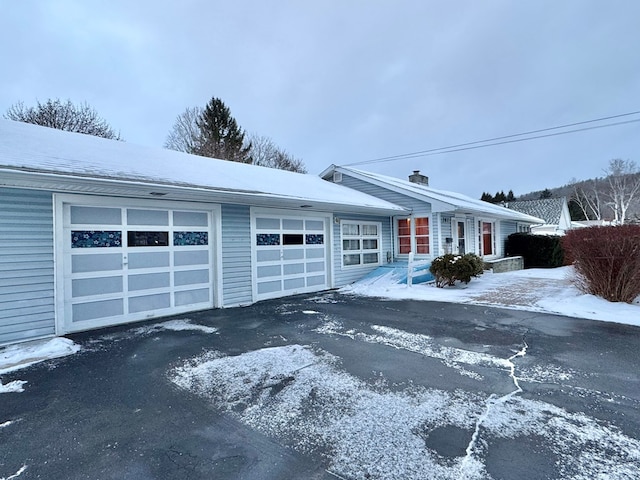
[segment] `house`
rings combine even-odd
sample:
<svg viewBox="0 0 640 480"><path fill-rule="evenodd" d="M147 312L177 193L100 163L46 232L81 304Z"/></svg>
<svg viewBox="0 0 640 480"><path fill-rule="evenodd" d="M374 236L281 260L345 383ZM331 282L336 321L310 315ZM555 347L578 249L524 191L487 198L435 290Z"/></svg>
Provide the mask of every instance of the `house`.
<svg viewBox="0 0 640 480"><path fill-rule="evenodd" d="M408 259L410 251L427 260L445 252L474 252L490 260L502 256L505 236L543 220L458 194L428 188L425 177L416 172L411 182L343 167L330 166L321 177L202 157L0 119L0 345L199 310L245 305L262 300L341 287L361 278L385 264Z"/></svg>
<svg viewBox="0 0 640 480"><path fill-rule="evenodd" d="M392 215L392 229L391 250L387 252L388 261L406 260L412 251L417 259L429 260L445 253L474 253L488 260L504 257L504 246L507 236L515 232L528 230L531 225L542 223L540 218L452 192L431 188L428 184L428 178L416 171L405 180L346 167L333 165L320 174L323 179L384 200L403 207L405 211Z"/></svg>
<svg viewBox="0 0 640 480"><path fill-rule="evenodd" d="M237 306L286 295L318 291L345 285L385 261L382 253L390 249L390 216L409 213L402 206L308 175L195 156L169 150L146 147L0 119L0 345L204 309ZM345 240L350 251L347 256L340 254Z"/></svg>
<svg viewBox="0 0 640 480"><path fill-rule="evenodd" d="M566 231L572 228L572 224L566 196L557 198L551 198L521 201L513 201L504 204L508 208L526 214L541 218L544 222L531 227L531 233L535 234L552 235L564 235Z"/></svg>

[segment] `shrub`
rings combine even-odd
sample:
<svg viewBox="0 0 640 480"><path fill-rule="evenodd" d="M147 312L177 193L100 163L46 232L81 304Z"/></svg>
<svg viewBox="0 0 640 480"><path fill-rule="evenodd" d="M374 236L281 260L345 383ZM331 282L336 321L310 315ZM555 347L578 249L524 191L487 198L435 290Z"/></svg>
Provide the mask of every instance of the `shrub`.
<svg viewBox="0 0 640 480"><path fill-rule="evenodd" d="M469 253L464 255L445 254L445 255L435 258L430 266L429 270L435 278L437 287L452 286L458 281L465 283L469 283L473 277L477 277L483 273L484 263L482 259L474 254Z"/></svg>
<svg viewBox="0 0 640 480"><path fill-rule="evenodd" d="M563 246L568 258L572 258L576 273L576 282L578 287L585 292L596 295L613 302L623 302L632 303L640 294L640 225L623 225L610 227L592 227L574 230L570 230L563 239Z"/></svg>
<svg viewBox="0 0 640 480"><path fill-rule="evenodd" d="M546 235L536 235L525 233L515 233L508 236L506 244L506 252L508 256L522 256L524 259L524 268L552 268L564 265L564 254L561 242L562 237Z"/></svg>

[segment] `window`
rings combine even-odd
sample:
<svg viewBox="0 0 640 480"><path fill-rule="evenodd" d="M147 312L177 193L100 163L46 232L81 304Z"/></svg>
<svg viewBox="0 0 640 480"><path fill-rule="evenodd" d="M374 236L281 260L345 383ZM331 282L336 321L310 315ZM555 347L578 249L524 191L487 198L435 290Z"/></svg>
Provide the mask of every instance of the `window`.
<svg viewBox="0 0 640 480"><path fill-rule="evenodd" d="M405 218L397 220L397 250L398 254L408 254L412 251L420 255L426 255L430 253L430 242L429 217L418 217L416 218Z"/></svg>
<svg viewBox="0 0 640 480"><path fill-rule="evenodd" d="M421 218L415 218L415 228L416 250L416 254L429 254L429 219L425 217Z"/></svg>
<svg viewBox="0 0 640 480"><path fill-rule="evenodd" d="M351 221L341 221L341 228L342 266L370 265L379 264L381 256L381 242L380 238L381 228L381 223L359 223Z"/></svg>
<svg viewBox="0 0 640 480"><path fill-rule="evenodd" d="M495 227L493 222L479 221L478 226L479 238L480 252L482 256L489 256L495 254Z"/></svg>
<svg viewBox="0 0 640 480"><path fill-rule="evenodd" d="M411 219L398 219L398 254L409 254L411 251Z"/></svg>

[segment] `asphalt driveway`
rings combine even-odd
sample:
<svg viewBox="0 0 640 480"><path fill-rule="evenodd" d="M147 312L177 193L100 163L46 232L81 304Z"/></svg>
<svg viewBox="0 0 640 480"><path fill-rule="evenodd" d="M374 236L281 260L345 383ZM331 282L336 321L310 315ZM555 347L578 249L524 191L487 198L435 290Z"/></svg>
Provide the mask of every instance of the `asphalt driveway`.
<svg viewBox="0 0 640 480"><path fill-rule="evenodd" d="M68 358L53 360L2 376L2 381L25 380L25 392L0 394L0 479L333 479L337 478L472 479L639 478L640 467L640 328L519 311L429 302L376 300L326 293L265 302L248 307L204 312L71 336L83 349Z"/></svg>

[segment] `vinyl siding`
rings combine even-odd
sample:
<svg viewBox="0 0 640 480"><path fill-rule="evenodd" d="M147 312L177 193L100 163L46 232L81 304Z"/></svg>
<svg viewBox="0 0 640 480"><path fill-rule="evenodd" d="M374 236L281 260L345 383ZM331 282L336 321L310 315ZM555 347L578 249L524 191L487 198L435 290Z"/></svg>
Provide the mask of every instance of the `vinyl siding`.
<svg viewBox="0 0 640 480"><path fill-rule="evenodd" d="M246 206L224 204L222 208L222 260L223 306L227 307L248 304L252 302L251 239L250 216L250 207Z"/></svg>
<svg viewBox="0 0 640 480"><path fill-rule="evenodd" d="M378 265L354 266L342 267L342 256L341 233L340 224L334 224L333 247L334 256L333 260L334 276L334 287L338 288L351 283L360 279L378 267ZM387 252L393 252L392 239L392 232L391 223L389 217L367 216L356 215L339 213L335 213L334 216L344 221L365 222L378 222L382 223L381 238L381 256L382 264L387 264Z"/></svg>
<svg viewBox="0 0 640 480"><path fill-rule="evenodd" d="M501 221L499 228L499 252L502 257L506 250L506 245L507 237L512 234L517 232L517 221Z"/></svg>
<svg viewBox="0 0 640 480"><path fill-rule="evenodd" d="M346 187L351 188L384 200L411 210L416 217L422 214L431 214L431 204L400 193L395 192L373 184L354 178L346 174L343 174L342 180L339 184Z"/></svg>
<svg viewBox="0 0 640 480"><path fill-rule="evenodd" d="M55 334L53 237L53 220L52 193L18 189L0 188L0 345L50 336Z"/></svg>

